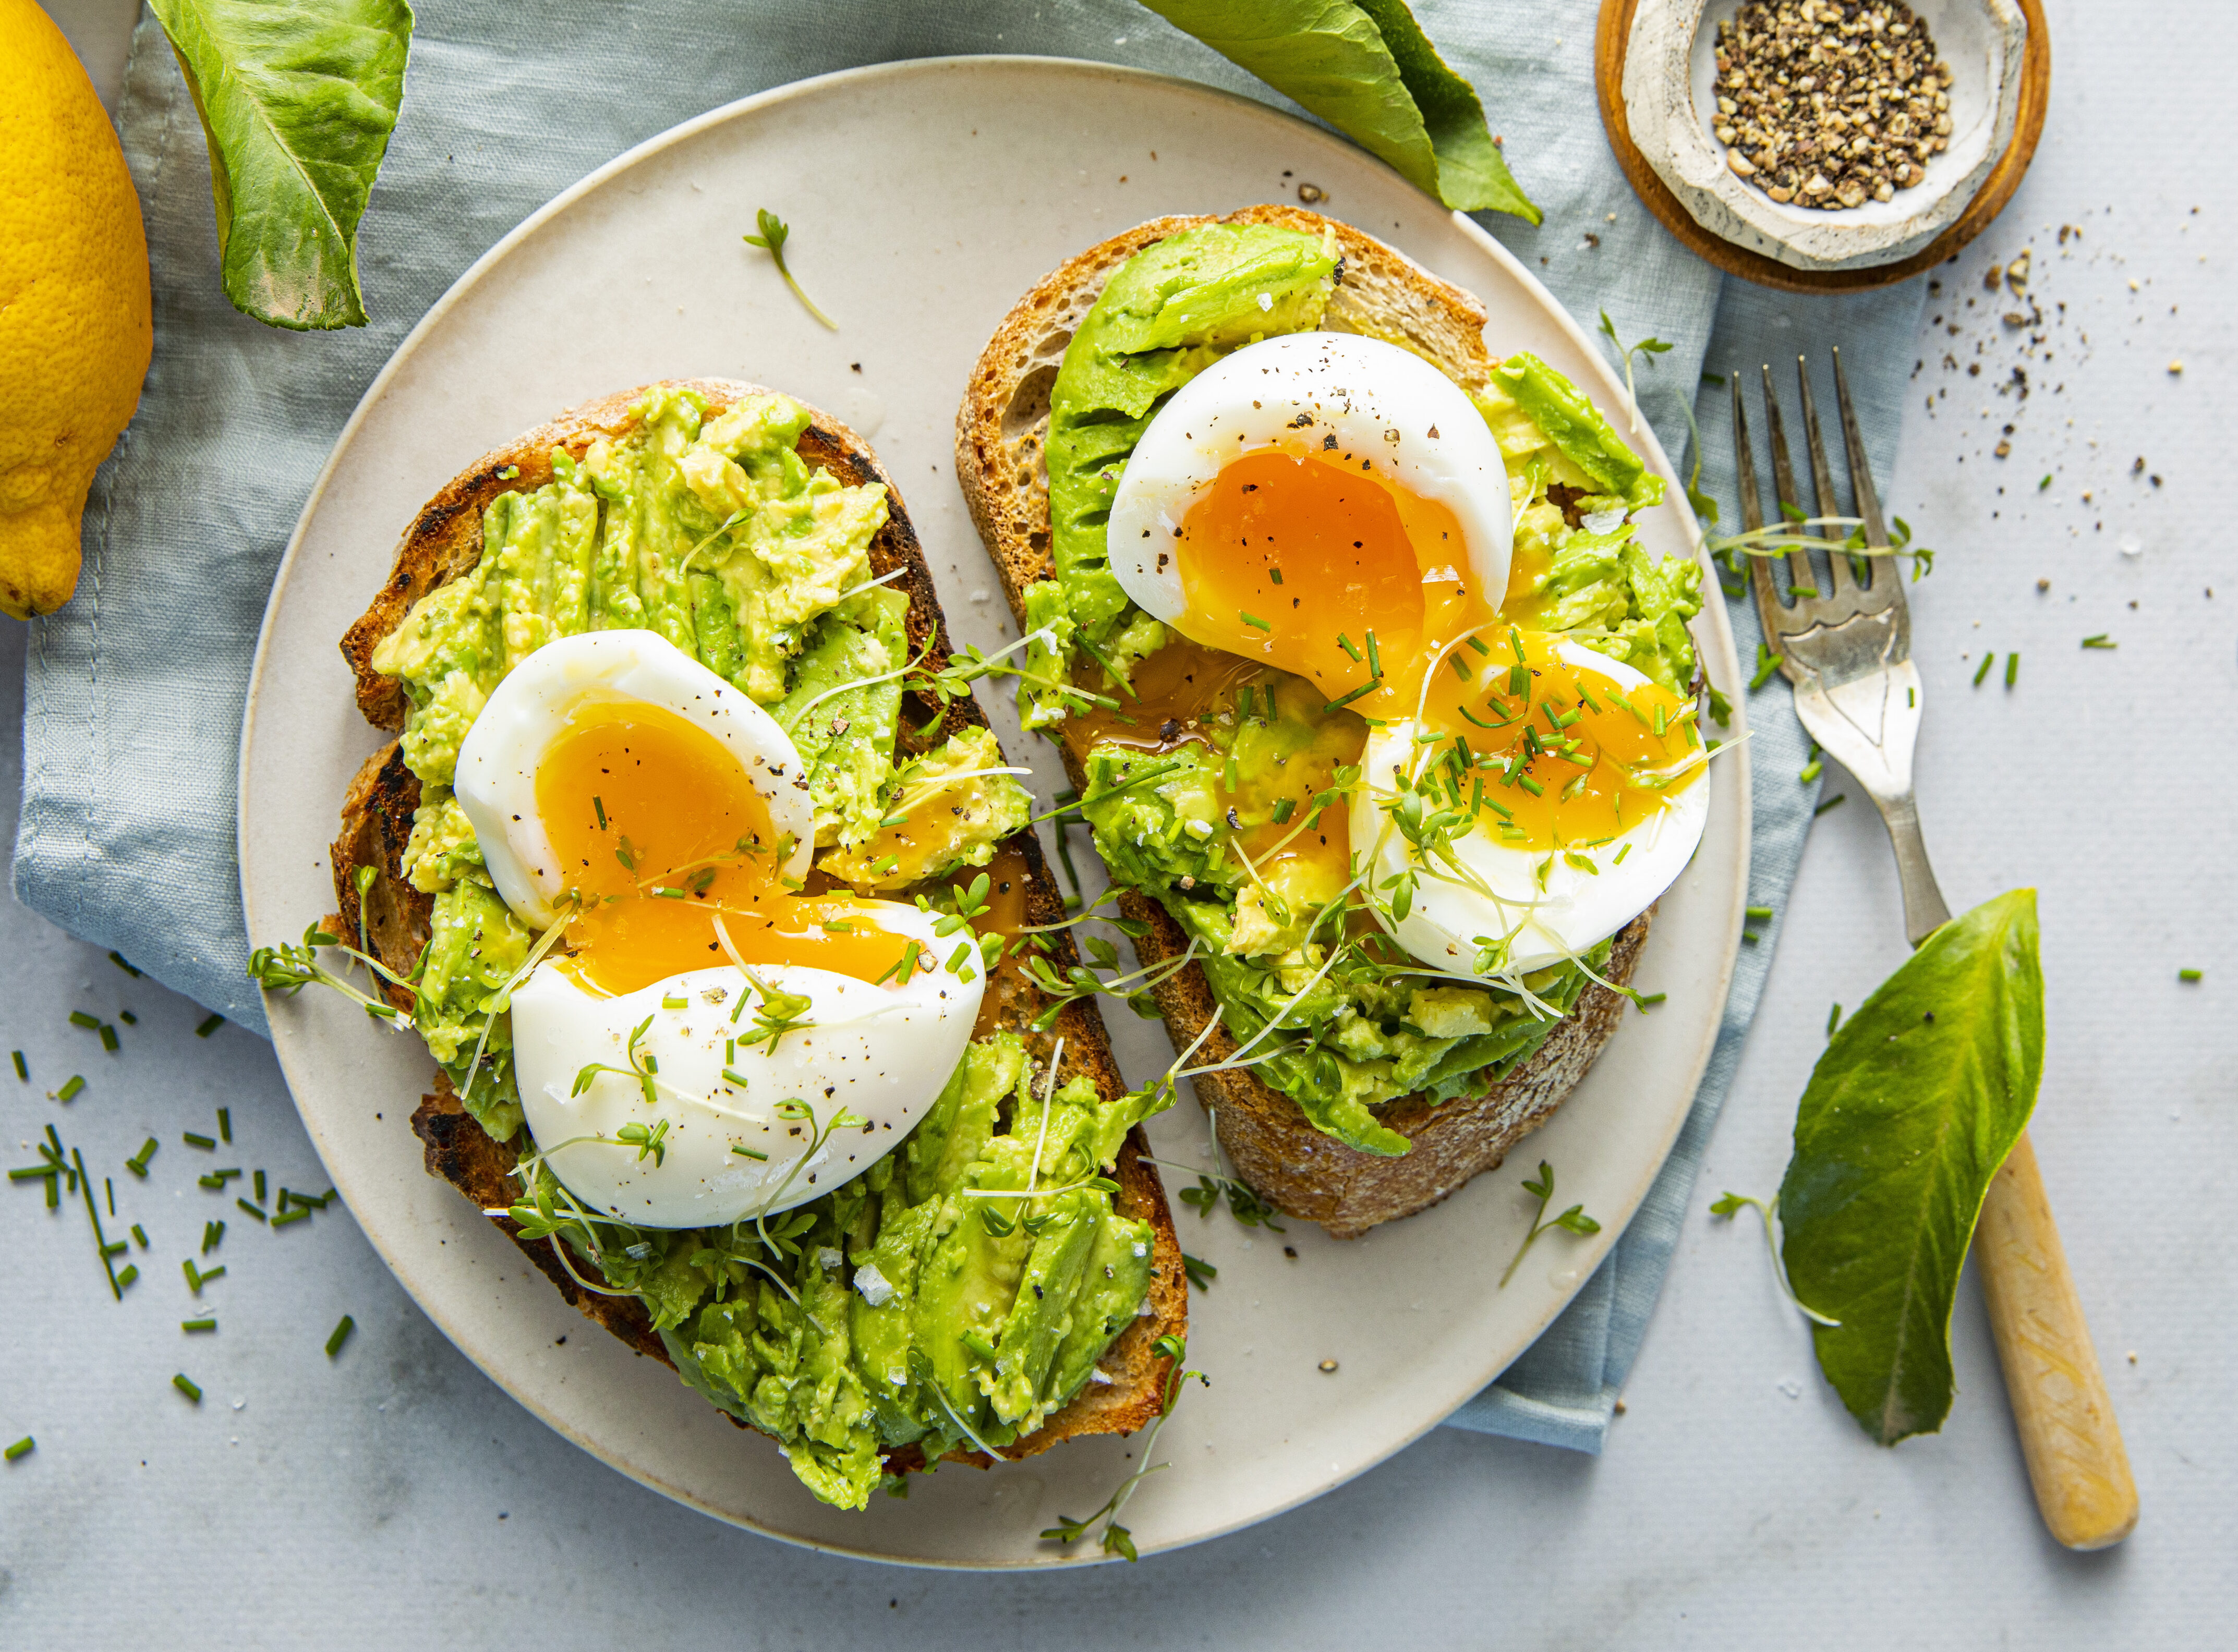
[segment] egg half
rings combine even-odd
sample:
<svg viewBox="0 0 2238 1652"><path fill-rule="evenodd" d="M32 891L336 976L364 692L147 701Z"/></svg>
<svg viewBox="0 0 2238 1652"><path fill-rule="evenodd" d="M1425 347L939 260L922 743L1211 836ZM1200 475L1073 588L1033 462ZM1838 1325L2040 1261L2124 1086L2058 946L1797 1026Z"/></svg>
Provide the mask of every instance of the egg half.
<svg viewBox="0 0 2238 1652"><path fill-rule="evenodd" d="M1432 675L1420 715L1370 730L1362 760L1363 784L1351 800L1350 839L1380 893L1411 874L1412 887L1394 937L1417 960L1463 975L1519 975L1580 957L1659 900L1692 858L1706 823L1710 788L1701 783L1706 752L1694 724L1694 704L1660 688L1632 666L1559 637L1504 628L1488 654L1463 651L1472 676ZM1434 829L1441 813L1454 818L1443 836Z"/></svg>
<svg viewBox="0 0 2238 1652"><path fill-rule="evenodd" d="M527 1123L556 1175L583 1202L642 1226L693 1226L735 1220L819 1195L867 1166L903 1138L944 1088L967 1043L984 989L967 947L952 973L932 953L935 918L909 904L804 890L812 850L812 814L800 755L775 717L655 632L607 630L540 647L499 682L462 743L454 788L501 899L533 929L563 926L560 945L511 994L516 1078Z"/></svg>

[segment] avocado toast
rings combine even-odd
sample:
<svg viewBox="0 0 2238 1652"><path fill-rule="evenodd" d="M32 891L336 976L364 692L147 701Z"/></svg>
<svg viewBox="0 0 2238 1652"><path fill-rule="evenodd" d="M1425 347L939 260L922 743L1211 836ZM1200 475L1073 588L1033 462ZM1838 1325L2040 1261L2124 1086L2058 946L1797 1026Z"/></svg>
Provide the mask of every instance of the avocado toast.
<svg viewBox="0 0 2238 1652"><path fill-rule="evenodd" d="M367 721L401 736L367 762L349 790L331 858L339 911L328 923L384 968L384 995L427 1038L440 1070L413 1120L430 1168L489 1213L573 1304L639 1352L665 1362L727 1414L777 1438L802 1480L824 1500L853 1507L897 1474L942 1461L1025 1457L1075 1434L1132 1431L1157 1415L1187 1313L1180 1255L1159 1181L1092 1003L1066 1004L1049 1023L1019 955L1075 961L1059 900L985 721L968 695L941 688L945 631L923 555L889 479L853 433L784 397L732 381L698 380L648 386L579 407L476 463L439 492L405 532L388 582L341 642ZM911 899L961 943L936 980L983 987L967 1050L908 1136L831 1191L754 1219L708 1226L629 1225L578 1203L545 1163L560 1149L529 1139L515 1082L508 997L566 925L538 938L495 892L487 855L448 784L481 711L514 667L554 641L619 629L655 631L744 694L789 715L819 846L812 884ZM762 988L768 1054L814 1022L778 1011ZM821 1144L853 1118L788 1100ZM622 1135L657 1169L665 1124ZM654 1074L632 1034L627 1060L653 1100ZM706 872L685 887L652 889L686 903L706 894Z"/></svg>
<svg viewBox="0 0 2238 1652"><path fill-rule="evenodd" d="M1658 500L1661 486L1577 388L1533 357L1496 361L1486 349L1482 306L1360 231L1294 208L1257 207L1224 218L1162 218L1096 246L1053 272L1014 307L982 354L957 416L957 476L1031 649L1019 696L1023 721L1056 738L1129 922L1149 991L1241 1181L1275 1206L1347 1238L1437 1202L1500 1160L1573 1089L1614 1031L1652 914L1652 894L1592 942L1526 971L1499 967L1506 937L1477 935L1492 966L1426 968L1363 934L1370 898L1357 901L1346 939L1315 928L1342 905L1342 836L1332 873L1301 894L1281 888L1266 853L1370 791L1353 692L1328 697L1178 637L1123 591L1104 532L1161 411L1225 360L1284 336L1350 335L1391 346L1437 368L1495 438L1513 499L1516 611L1561 647L1574 639L1669 702L1673 728L1690 731L1697 663L1685 623L1701 605L1692 564L1651 561L1630 539L1629 514ZM1298 600L1276 567L1240 616L1243 638L1275 629ZM1453 669L1512 637L1516 671L1538 677L1519 631L1504 625L1469 642ZM1579 712L1548 706L1544 747L1554 757ZM1274 802L1269 776L1293 763L1318 778ZM1390 932L1408 916L1404 897L1381 900L1375 921ZM1519 757L1501 777L1539 790ZM1359 662L1358 631L1335 639Z"/></svg>

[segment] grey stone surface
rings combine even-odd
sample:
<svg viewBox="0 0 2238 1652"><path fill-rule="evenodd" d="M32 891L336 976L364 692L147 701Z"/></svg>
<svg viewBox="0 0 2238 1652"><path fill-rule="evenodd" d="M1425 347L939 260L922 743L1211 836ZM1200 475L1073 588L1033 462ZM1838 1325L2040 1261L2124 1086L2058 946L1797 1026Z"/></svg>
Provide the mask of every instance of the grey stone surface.
<svg viewBox="0 0 2238 1652"><path fill-rule="evenodd" d="M2165 30L2202 67L2238 51L2238 17L2214 3L2169 4L2146 30L2117 10L2053 3L2049 19L2060 73L2043 146L2021 195L1929 303L1904 461L1884 494L1943 555L1914 597L1915 644L1929 691L1919 790L1943 887L1957 906L2024 882L2042 891L2050 1041L2035 1138L2129 1441L2145 1512L2124 1548L2091 1557L2058 1551L2036 1521L1975 1287L1961 1292L1955 1336L1960 1398L1943 1433L1886 1452L1864 1439L1818 1376L1803 1326L1779 1306L1757 1235L1707 1217L1716 1191L1771 1189L1831 1001L1855 1005L1902 957L1901 915L1884 839L1860 796L1821 820L1778 940L1781 957L1622 1417L1601 1459L1442 1431L1308 1507L1232 1537L1132 1568L1019 1578L927 1575L825 1559L718 1526L619 1477L543 1428L462 1359L405 1298L340 1208L275 1235L235 1213L201 1305L221 1320L214 1338L176 1330L193 1306L177 1266L221 1202L191 1180L202 1157L177 1139L231 1107L238 1163L307 1189L326 1186L265 1045L233 1028L195 1041L198 1014L12 905L0 902L0 1047L26 1051L33 1085L0 1067L0 1128L14 1165L52 1121L153 1241L123 1304L109 1301L81 1206L48 1216L33 1186L1 1188L0 1437L37 1437L36 1452L0 1470L0 1645L419 1645L1078 1646L2089 1647L2216 1643L2238 1607L2230 1378L2238 1338L2228 1191L2238 1169L2238 878L2233 878L2238 594L2216 516L2238 335L2224 292L2238 241L2218 155L2175 132ZM0 831L12 836L23 631L0 627ZM96 71L119 63L128 0L54 0ZM2043 326L2008 330L1981 274L2027 244ZM1983 649L2023 654L2016 687L1969 685ZM138 1014L113 1056L66 1015ZM162 1142L144 1185L122 1166L149 1133ZM331 1364L321 1345L343 1311L359 1331ZM65 1107L43 1094L75 1071L88 1087ZM184 1369L205 1391L197 1408L168 1385Z"/></svg>

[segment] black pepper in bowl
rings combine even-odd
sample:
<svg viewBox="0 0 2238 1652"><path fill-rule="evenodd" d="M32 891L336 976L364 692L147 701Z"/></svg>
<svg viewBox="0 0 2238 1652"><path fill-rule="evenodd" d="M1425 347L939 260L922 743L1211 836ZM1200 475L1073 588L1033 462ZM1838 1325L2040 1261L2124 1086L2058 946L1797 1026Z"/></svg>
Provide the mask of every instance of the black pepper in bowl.
<svg viewBox="0 0 2238 1652"><path fill-rule="evenodd" d="M1831 210L1884 201L1924 180L1927 160L1947 147L1952 129L1949 96L1951 76L1925 27L1902 0L1752 0L1717 30L1715 136L1726 147L1730 170L1778 202Z"/></svg>

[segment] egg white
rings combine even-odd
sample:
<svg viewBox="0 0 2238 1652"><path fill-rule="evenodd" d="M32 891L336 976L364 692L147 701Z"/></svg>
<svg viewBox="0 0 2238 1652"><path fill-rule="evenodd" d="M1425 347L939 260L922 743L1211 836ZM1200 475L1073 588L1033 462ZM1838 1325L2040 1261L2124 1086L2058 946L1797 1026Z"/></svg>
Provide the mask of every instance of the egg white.
<svg viewBox="0 0 2238 1652"><path fill-rule="evenodd" d="M600 998L559 965L545 963L511 997L516 1077L526 1121L555 1176L590 1208L635 1226L667 1228L706 1226L782 1211L825 1194L867 1169L900 1142L939 1095L965 1051L985 988L983 976L967 982L942 968L916 972L908 984L874 985L818 968L782 964L754 970L771 988L811 997L807 1022L777 1041L725 1054L727 1041L752 1032L761 995L732 966L688 971L630 994ZM599 1072L577 1096L577 1077L591 1062L627 1070L630 1031L651 1016L636 1052L654 1057L657 1104L647 1107L639 1080L626 1073ZM621 1126L667 1124L659 1161L613 1140ZM932 942L932 918L895 903L880 925ZM817 1136L844 1111L867 1122L830 1135L811 1154ZM815 1120L780 1116L778 1105L792 1099L808 1105ZM734 1144L768 1155L762 1161L732 1152ZM725 1078L725 1067L745 1079L743 1086ZM749 1002L733 1021L742 988Z"/></svg>
<svg viewBox="0 0 2238 1652"><path fill-rule="evenodd" d="M1452 511L1461 527L1471 584L1494 602L1506 591L1513 536L1509 488L1501 455L1484 419L1460 388L1427 361L1396 346L1353 334L1316 332L1279 336L1239 348L1179 388L1153 420L1126 463L1106 530L1110 565L1123 590L1142 609L1190 637L1195 635L1172 544L1189 507L1228 462L1261 448L1310 449L1355 466L1365 459L1386 481Z"/></svg>
<svg viewBox="0 0 2238 1652"><path fill-rule="evenodd" d="M1561 852L1505 844L1482 829L1455 843L1456 857L1482 881L1491 895L1423 868L1407 917L1396 924L1396 940L1414 957L1437 968L1473 975L1480 936L1510 937L1504 973L1520 975L1576 958L1617 932L1659 898L1691 860L1708 818L1710 786L1706 776L1668 793L1663 809L1603 845L1573 849L1599 869L1591 874L1567 862ZM1375 847L1372 885L1407 869L1409 848L1395 830L1385 836L1394 766L1415 762L1417 723L1408 718L1371 730L1363 758L1364 784L1353 796L1350 817L1351 840L1356 849ZM1573 643L1563 642L1559 655L1572 667L1610 679L1627 692L1649 682L1637 669ZM1553 856L1542 889L1538 870Z"/></svg>
<svg viewBox="0 0 2238 1652"><path fill-rule="evenodd" d="M455 797L474 831L496 890L510 909L533 929L548 928L564 887L561 867L536 803L536 775L546 754L578 710L593 703L629 701L660 707L707 730L735 757L748 783L765 800L775 832L792 836L796 848L784 871L796 880L805 876L813 849L813 810L799 753L776 720L739 690L652 631L613 630L579 634L538 647L501 679L462 741L454 786Z"/></svg>

